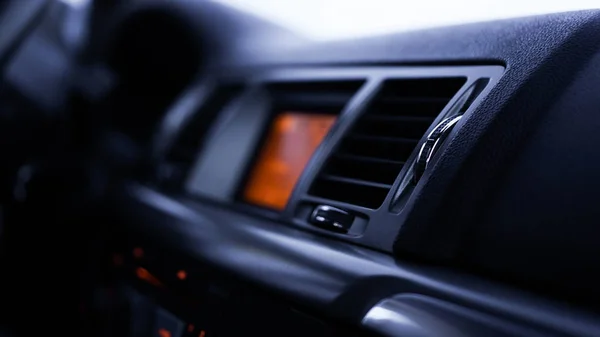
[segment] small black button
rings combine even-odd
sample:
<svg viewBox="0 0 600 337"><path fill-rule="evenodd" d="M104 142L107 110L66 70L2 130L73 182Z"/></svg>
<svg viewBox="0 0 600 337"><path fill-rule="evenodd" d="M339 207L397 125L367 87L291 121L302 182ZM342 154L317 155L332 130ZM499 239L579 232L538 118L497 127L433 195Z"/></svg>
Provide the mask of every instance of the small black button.
<svg viewBox="0 0 600 337"><path fill-rule="evenodd" d="M335 207L324 205L320 205L315 207L315 208L310 216L309 221L313 224L330 230L347 233L350 228L354 220L354 216L350 214L346 211Z"/></svg>

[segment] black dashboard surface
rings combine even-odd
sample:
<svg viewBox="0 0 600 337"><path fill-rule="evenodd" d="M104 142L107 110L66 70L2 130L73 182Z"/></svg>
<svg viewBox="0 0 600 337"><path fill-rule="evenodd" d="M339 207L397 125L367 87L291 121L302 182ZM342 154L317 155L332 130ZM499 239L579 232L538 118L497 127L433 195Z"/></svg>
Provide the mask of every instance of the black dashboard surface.
<svg viewBox="0 0 600 337"><path fill-rule="evenodd" d="M398 294L422 294L470 308L480 315L496 317L504 324L515 324L509 335L532 335L532 331L543 334L593 336L598 330L596 316L510 288L486 282L482 279L440 268L399 261L388 255L322 238L268 221L261 220L202 205L192 200L172 198L146 187L133 184L116 193L121 196L114 199L124 222L136 235L186 253L199 261L222 269L321 314L347 322L360 322L367 310L385 298Z"/></svg>
<svg viewBox="0 0 600 337"><path fill-rule="evenodd" d="M163 152L175 143L173 133L181 130L168 124L170 117L203 112L214 87L224 84L245 88L246 94L258 98L264 76L278 71L302 74L308 80L315 73L333 69L352 72L357 69L396 70L426 69L434 73L443 69L500 69L468 110L469 117L451 134L433 165L415 187L395 229L386 233L385 247L348 240L286 224L279 216L264 215L208 198L197 198L181 189L165 188L147 175L130 177L110 190L107 205L125 231L189 256L199 264L206 264L322 316L390 335L384 326L373 324L373 310L385 310L385 304L406 309L406 324L431 315L464 323L463 335L478 335L489 329L489 336L545 335L600 336L599 309L600 247L597 243L597 197L600 156L596 151L598 114L600 23L600 11L581 11L415 31L347 41L311 43L267 22L212 2L154 1L128 4L111 11L106 25L98 24L88 49L101 52L86 56L86 63L104 63L124 85L109 104L97 106L95 112L107 112L103 127L130 135L150 158L143 165L160 166ZM440 325L425 326L423 335L436 335ZM214 123L223 106L209 113ZM212 136L209 124L201 128ZM118 101L128 94L136 99ZM367 80L366 88L376 87Z"/></svg>
<svg viewBox="0 0 600 337"><path fill-rule="evenodd" d="M600 13L596 11L573 12L400 33L365 39L317 44L298 40L285 47L280 45L282 31L253 22L250 26L260 26L260 34L252 35L247 19L226 21L233 25L242 22L237 38L227 43L229 31L219 30L216 17L242 17L246 15L214 4L188 5L182 3L149 6L149 11L176 18L185 29L197 29L200 40L220 42L205 51L208 56L198 76L198 84L207 80L252 83L256 77L275 70L365 67L420 67L498 65L505 67L503 75L473 110L472 115L452 138L424 184L419 184L413 193L413 204L396 241L393 255L347 244L275 223L271 220L136 184L117 191L117 207L134 231L177 246L197 258L329 315L356 322L378 301L398 293L419 293L442 299L549 333L593 336L600 330L595 316L564 308L560 301L573 301L595 312L594 304L600 297L594 285L599 280L587 267L599 264L600 249L591 240L579 237L561 245L564 234L559 220L568 222L577 233L595 237L592 190L584 188L586 181L594 180L591 170L571 172L565 168L585 166L582 159L598 156L591 150L567 164L545 145L541 152L533 148L535 131L541 127L562 126L560 131L546 131L559 143L584 130L583 125L594 119L594 105L580 103L571 108L563 101L574 102L593 95L588 89L596 86L597 53L600 42ZM533 183L537 175L546 175L554 183L572 186L571 200L582 198L590 203L568 203L561 199L538 198L540 191ZM548 122L549 111L564 116L575 109L577 122ZM516 178L506 184L506 174L523 158L530 166L516 173L523 181ZM579 149L574 138L561 149L574 158ZM536 246L545 222L554 228L542 245ZM562 216L542 217L547 208L561 209ZM499 282L506 282L538 294L511 290ZM577 140L589 144L593 143L588 129ZM529 197L515 197L523 186L528 186ZM131 17L146 10L141 6L128 12ZM201 29L190 17L205 18ZM581 214L576 221L566 221L568 214ZM544 257L553 255L552 263L544 263ZM529 143L530 155L521 153ZM557 187L548 194L557 195L561 189ZM510 252L516 243L521 249ZM561 254L551 252L561 246ZM249 48L254 42L261 48ZM120 18L126 24L128 15ZM514 185L512 194L506 190Z"/></svg>

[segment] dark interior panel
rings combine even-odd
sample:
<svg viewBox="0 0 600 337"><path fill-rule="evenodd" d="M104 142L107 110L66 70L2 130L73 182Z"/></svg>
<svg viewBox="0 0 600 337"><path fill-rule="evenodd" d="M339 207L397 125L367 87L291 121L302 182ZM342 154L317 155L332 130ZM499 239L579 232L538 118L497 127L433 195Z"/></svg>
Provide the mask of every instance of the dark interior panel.
<svg viewBox="0 0 600 337"><path fill-rule="evenodd" d="M600 10L552 14L389 34L343 41L312 41L248 12L213 1L160 0L148 1L94 1L76 6L60 0L33 1L29 8L16 0L0 4L0 30L0 153L3 157L0 178L0 304L7 314L0 316L0 327L26 336L77 325L79 337L234 337L243 335L332 337L389 336L600 336L600 254L598 218L600 119ZM70 44L64 32L72 18L82 39Z"/></svg>
<svg viewBox="0 0 600 337"><path fill-rule="evenodd" d="M307 47L301 52L286 55L275 49L266 48L259 54L248 55L242 59L227 58L217 61L207 61L207 71L220 74L211 80L253 84L214 120L215 126L205 129L205 143L198 150L199 155L190 167L192 173L187 182L187 193L193 197L186 202L207 206L199 215L192 210L180 210L190 216L203 218L204 240L216 234L221 245L232 237L243 237L250 241L238 244L259 247L266 243L248 238L249 225L225 219L220 211L238 213L242 216L276 222L285 231L288 226L338 240L341 245L336 250L347 251L341 242L346 241L388 253L394 252L399 260L438 262L478 273L502 282L512 282L544 295L546 291L532 288L531 279L519 273L518 265L505 258L495 267L493 256L511 256L502 253L503 241L511 247L511 240L525 240L525 236L514 237L498 216L487 225L481 216L495 194L496 180L508 170L513 158L552 102L547 99L531 101L532 97L556 97L595 52L594 44L599 36L592 32L598 21L593 11L453 27L453 33L435 30L362 40L359 44L341 42ZM334 99L344 101L340 119L317 151L300 180L285 211L280 213L256 209L239 198L239 194L253 156L257 156L263 136L277 107L317 107L332 106ZM415 110L407 103L400 107L394 102L371 106L382 83L406 83L396 91L406 96L423 94L417 80L403 82L394 79L395 67L400 77L431 76L467 76L446 94L444 103L417 106L429 119L418 128L419 120L412 118L410 129L404 120L399 130L390 123L377 124L371 119L359 120L358 116L373 108L383 116L396 114L398 109ZM356 165L343 157L328 162L327 157L345 146L356 152L363 146L365 153L383 149L380 144L358 145L342 140L356 122L357 135L382 133L389 138L397 133L416 139L404 155L399 177L368 174L371 167ZM413 161L421 145L420 138L439 120L438 113L452 110L463 92L477 83L485 83L475 89L479 95L467 98L466 117L440 151L433 166L404 198L399 190L408 180L399 178L410 174ZM310 223L312 208L324 204L351 210L356 219L347 232L331 231ZM267 280L235 262L236 250L220 253L199 250L195 254L209 262L259 284ZM353 95L338 95L339 87L321 86L318 90L306 89L307 82L318 80L365 80L364 86ZM294 286L267 282L268 286L302 303L308 294ZM503 65L501 75L491 70L488 77L477 74L477 66L494 68L498 64ZM314 261L306 255L307 270L324 269L316 255ZM293 275L279 275L270 269L263 271L265 276L282 282ZM370 179L375 179L356 194L349 186ZM500 41L480 43L485 35L496 31ZM440 94L442 85L429 83L422 87ZM394 57L385 46L389 43L399 49ZM293 81L287 87L272 84L280 80ZM502 228L508 239L494 232L492 228ZM321 67L329 64L346 65L340 69ZM373 199L375 187L381 190L378 202ZM525 46L532 45L544 46L535 52ZM560 21L563 28L560 32L551 30ZM528 268L541 279L549 276ZM306 288L318 293L316 283ZM525 267L525 261L540 262L532 258L519 261ZM261 263L257 270L269 266L269 262ZM442 47L431 51L431 42ZM461 73L461 69L474 68L473 72ZM402 206L390 205L402 198ZM177 234L177 241L190 239ZM354 286L352 282L343 281L344 286ZM486 244L485 238L493 240L495 244ZM296 63L303 67L285 67ZM264 235L274 235L271 228ZM291 295L298 290L303 296ZM582 302L581 298L565 296ZM541 83L553 83L542 88Z"/></svg>
<svg viewBox="0 0 600 337"><path fill-rule="evenodd" d="M448 147L448 155L441 157L437 164L437 169L432 173L426 191L414 191L415 210L402 229L407 234L402 238L403 251L431 260L451 260L460 248L461 238L468 229L479 225L481 212L487 208L490 197L498 187L503 175L519 152L524 141L530 137L531 130L542 121L545 113L596 54L599 37L596 33L598 21L591 12L585 12L584 16L590 15L589 20L579 17L573 21L567 20L575 24L572 30L566 27L554 39L565 39L552 51L550 46L559 40L550 41L544 37L541 45L548 54L542 59L527 56L509 52L505 54L507 69L503 77L480 107L474 118L462 128ZM531 18L521 23L523 29L534 21L556 20L553 16ZM538 32L532 35L525 35L531 39L538 38ZM522 47L521 53L530 49ZM505 51L513 50L507 45ZM524 58L532 62L521 62Z"/></svg>
<svg viewBox="0 0 600 337"><path fill-rule="evenodd" d="M518 322L540 332L552 335L593 335L598 329L596 316L575 309L566 310L565 304L544 299L472 276L447 269L408 262L397 261L390 255L334 241L282 225L276 222L259 220L252 216L233 213L206 205L201 205L188 199L175 199L134 183L125 190L115 191L119 197L113 200L121 206L118 216L127 224L125 228L136 237L143 238L150 245L164 244L194 260L197 266L215 266L218 270L239 280L243 279L273 294L284 297L315 314L326 315L335 321L354 322L362 320L367 311L380 301L397 294L406 293L424 294L514 322ZM243 254L243 260L237 257Z"/></svg>
<svg viewBox="0 0 600 337"><path fill-rule="evenodd" d="M492 203L468 234L461 252L461 259L472 265L505 279L509 279L557 296L574 299L593 305L599 300L597 292L598 275L590 271L599 263L600 253L596 238L600 235L597 220L600 215L595 195L599 187L597 175L600 163L597 148L598 140L596 131L600 124L598 112L599 101L594 89L599 83L596 74L600 68L600 58L596 55L576 76L565 91L549 106L538 124L529 128L527 139L520 147L513 165L499 181L496 195L492 196Z"/></svg>

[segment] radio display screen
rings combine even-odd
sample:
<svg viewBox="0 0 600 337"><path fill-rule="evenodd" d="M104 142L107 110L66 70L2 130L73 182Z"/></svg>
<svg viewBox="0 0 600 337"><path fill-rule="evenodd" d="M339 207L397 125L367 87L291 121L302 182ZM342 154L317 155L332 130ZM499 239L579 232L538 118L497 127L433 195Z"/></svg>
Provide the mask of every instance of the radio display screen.
<svg viewBox="0 0 600 337"><path fill-rule="evenodd" d="M335 115L306 112L286 111L276 115L267 132L266 138L258 154L257 159L250 171L248 179L242 193L243 200L248 203L275 210L283 210L287 203L297 182L313 154L324 138L337 118Z"/></svg>

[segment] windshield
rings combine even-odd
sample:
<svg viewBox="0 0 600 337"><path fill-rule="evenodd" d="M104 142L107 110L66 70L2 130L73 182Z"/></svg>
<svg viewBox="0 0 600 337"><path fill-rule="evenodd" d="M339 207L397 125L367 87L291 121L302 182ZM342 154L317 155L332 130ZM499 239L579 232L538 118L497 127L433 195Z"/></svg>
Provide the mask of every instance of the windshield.
<svg viewBox="0 0 600 337"><path fill-rule="evenodd" d="M418 0L414 1L394 0L213 0L256 15L285 27L306 37L317 40L327 40L358 37L384 33L392 31L411 30L423 28L539 14L596 8L600 5L598 0L487 0Z"/></svg>

